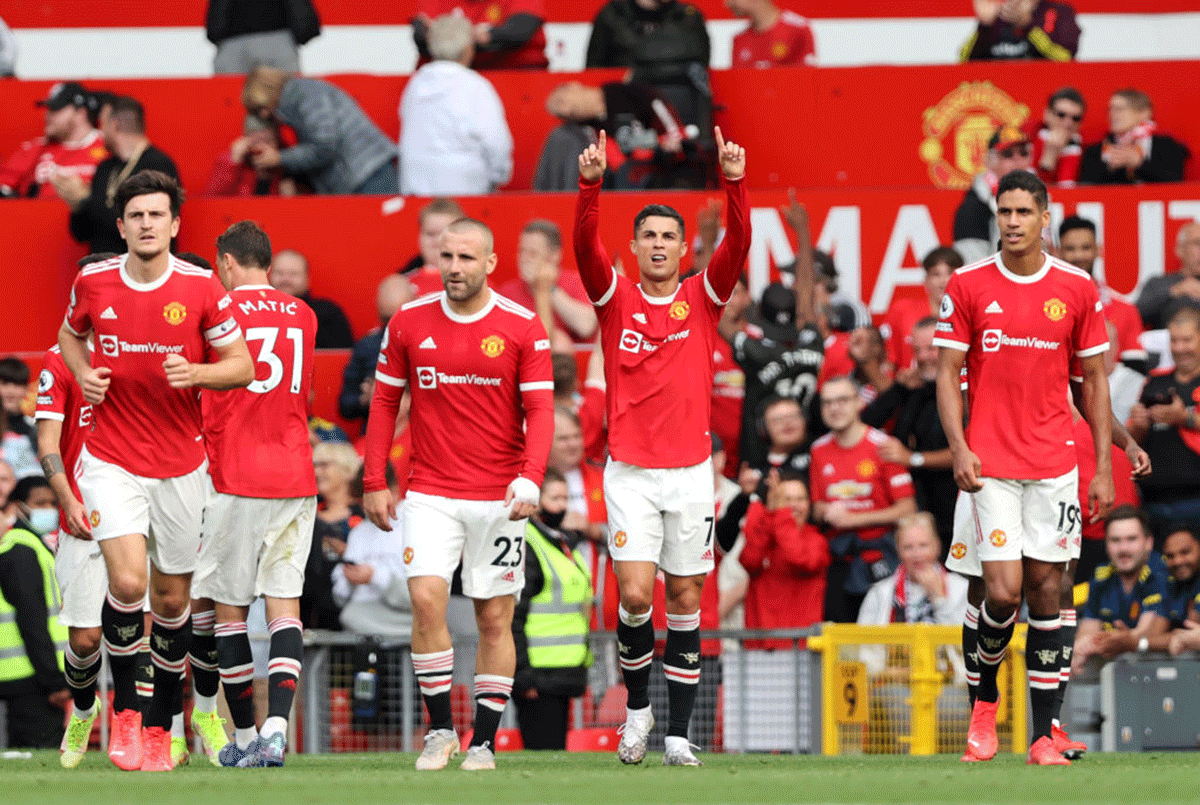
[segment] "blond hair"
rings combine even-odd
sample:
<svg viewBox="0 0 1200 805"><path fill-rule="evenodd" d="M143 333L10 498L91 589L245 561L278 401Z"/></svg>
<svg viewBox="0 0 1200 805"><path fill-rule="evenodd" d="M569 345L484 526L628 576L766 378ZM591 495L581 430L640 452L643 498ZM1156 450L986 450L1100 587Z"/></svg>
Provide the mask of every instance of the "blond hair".
<svg viewBox="0 0 1200 805"><path fill-rule="evenodd" d="M353 479L362 463L362 459L358 455L353 446L345 442L320 442L313 448L313 458L314 464L327 461L339 466L344 470L348 481Z"/></svg>
<svg viewBox="0 0 1200 805"><path fill-rule="evenodd" d="M261 65L252 69L247 76L242 89L242 104L248 111L264 109L274 112L278 106L283 88L291 77L289 73L270 66Z"/></svg>

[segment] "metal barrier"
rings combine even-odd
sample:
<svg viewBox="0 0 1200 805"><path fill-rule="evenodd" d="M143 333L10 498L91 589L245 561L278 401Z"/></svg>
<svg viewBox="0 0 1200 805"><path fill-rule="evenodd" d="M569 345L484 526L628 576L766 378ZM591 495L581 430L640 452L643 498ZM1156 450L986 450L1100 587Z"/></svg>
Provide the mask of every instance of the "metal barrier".
<svg viewBox="0 0 1200 805"><path fill-rule="evenodd" d="M909 624L864 627L851 624L825 624L819 636L808 641L809 648L821 652L822 704L822 748L826 755L875 753L924 755L962 750L970 717L961 654L961 626ZM997 720L1001 749L1023 754L1027 741L1025 669L1023 655L1026 628L1021 623L1015 633L1000 671L1001 705Z"/></svg>

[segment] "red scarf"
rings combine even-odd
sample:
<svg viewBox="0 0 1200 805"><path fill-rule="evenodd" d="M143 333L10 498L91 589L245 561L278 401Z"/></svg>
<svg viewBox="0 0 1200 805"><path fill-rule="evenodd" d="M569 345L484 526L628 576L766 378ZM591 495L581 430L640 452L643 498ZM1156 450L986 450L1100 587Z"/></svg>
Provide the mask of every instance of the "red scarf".
<svg viewBox="0 0 1200 805"><path fill-rule="evenodd" d="M1154 121L1150 120L1133 128L1124 134L1114 137L1111 145L1106 141L1102 146L1102 159L1109 164L1109 156L1112 145L1137 145L1144 157L1148 152L1150 143L1157 127Z"/></svg>
<svg viewBox="0 0 1200 805"><path fill-rule="evenodd" d="M905 568L902 564L895 573L896 581L890 623L934 623L932 602L928 595L920 609L915 620L909 621L907 617L906 575ZM944 567L938 566L944 580L946 576L946 571Z"/></svg>

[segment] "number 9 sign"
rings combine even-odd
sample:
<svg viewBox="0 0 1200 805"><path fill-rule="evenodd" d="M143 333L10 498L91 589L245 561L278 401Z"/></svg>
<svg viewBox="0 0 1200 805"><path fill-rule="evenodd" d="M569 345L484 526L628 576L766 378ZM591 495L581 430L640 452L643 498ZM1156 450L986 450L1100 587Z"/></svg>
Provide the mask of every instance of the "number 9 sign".
<svg viewBox="0 0 1200 805"><path fill-rule="evenodd" d="M841 687L840 695L835 698L835 718L838 724L868 724L868 692L866 668L863 662L838 662L836 668L835 683Z"/></svg>

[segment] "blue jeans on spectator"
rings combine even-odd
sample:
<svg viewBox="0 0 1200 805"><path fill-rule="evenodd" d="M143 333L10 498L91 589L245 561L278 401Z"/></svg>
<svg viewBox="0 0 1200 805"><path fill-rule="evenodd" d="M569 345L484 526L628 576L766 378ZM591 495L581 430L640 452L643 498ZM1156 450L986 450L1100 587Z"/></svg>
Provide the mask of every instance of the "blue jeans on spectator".
<svg viewBox="0 0 1200 805"><path fill-rule="evenodd" d="M399 193L399 182L396 164L394 160L386 162L382 165L360 185L354 190L355 194L372 195L395 195Z"/></svg>

